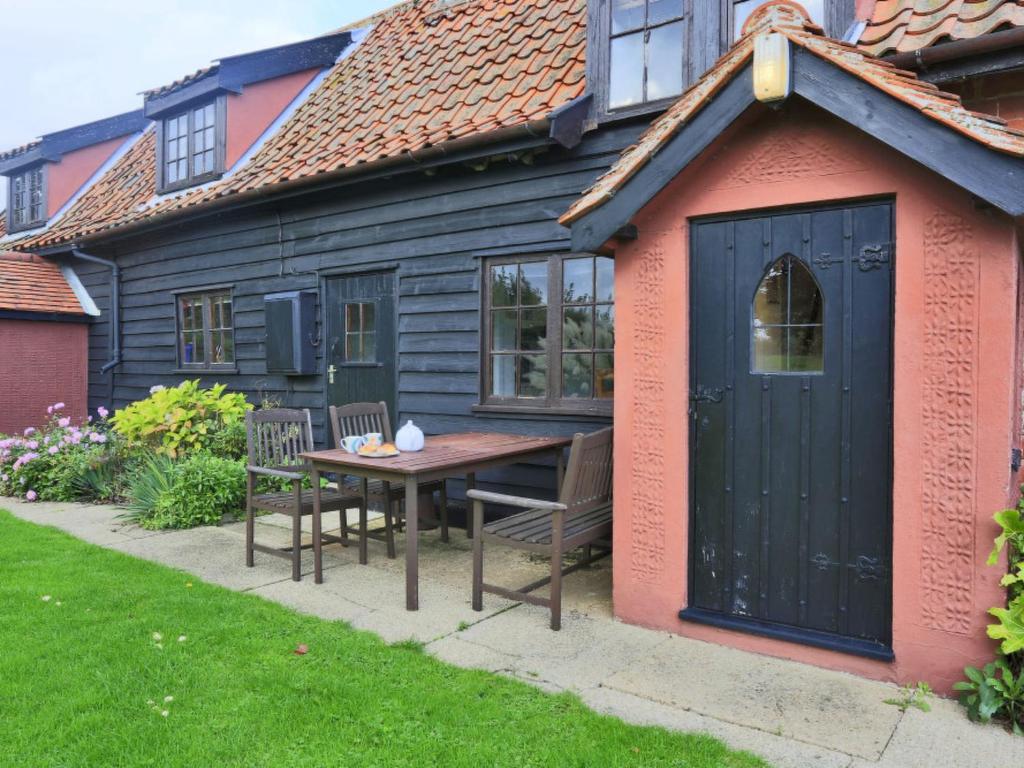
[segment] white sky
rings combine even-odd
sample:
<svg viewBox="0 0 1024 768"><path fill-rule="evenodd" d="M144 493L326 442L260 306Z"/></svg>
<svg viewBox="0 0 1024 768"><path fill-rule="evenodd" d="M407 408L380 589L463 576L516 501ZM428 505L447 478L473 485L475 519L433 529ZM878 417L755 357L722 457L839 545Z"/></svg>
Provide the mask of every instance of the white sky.
<svg viewBox="0 0 1024 768"><path fill-rule="evenodd" d="M10 149L47 133L139 108L143 104L138 92L176 80L220 57L287 43L322 34L396 3L392 0L140 0L0 0L0 38L4 47L5 77L0 78L0 149ZM6 207L7 180L0 180L0 210Z"/></svg>

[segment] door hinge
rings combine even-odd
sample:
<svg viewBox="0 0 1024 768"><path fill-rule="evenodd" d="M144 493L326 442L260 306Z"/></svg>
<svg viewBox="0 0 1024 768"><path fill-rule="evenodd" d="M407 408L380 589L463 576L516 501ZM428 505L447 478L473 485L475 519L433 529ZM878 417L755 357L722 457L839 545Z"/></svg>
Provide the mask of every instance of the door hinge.
<svg viewBox="0 0 1024 768"><path fill-rule="evenodd" d="M689 395L689 399L691 403L700 402L720 403L724 396L724 390L721 388L712 388L698 387L695 391L691 391Z"/></svg>
<svg viewBox="0 0 1024 768"><path fill-rule="evenodd" d="M1011 451L1011 461L1010 463L1011 471L1015 473L1020 470L1022 461L1022 452L1021 448L1013 448Z"/></svg>

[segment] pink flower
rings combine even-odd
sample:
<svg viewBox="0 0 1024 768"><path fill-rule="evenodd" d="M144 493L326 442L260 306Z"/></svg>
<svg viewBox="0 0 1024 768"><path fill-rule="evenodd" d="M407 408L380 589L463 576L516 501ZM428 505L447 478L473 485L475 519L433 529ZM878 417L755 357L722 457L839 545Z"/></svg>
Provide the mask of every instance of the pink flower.
<svg viewBox="0 0 1024 768"><path fill-rule="evenodd" d="M24 436L28 436L32 434L36 431L34 427L29 427L24 430Z"/></svg>
<svg viewBox="0 0 1024 768"><path fill-rule="evenodd" d="M106 442L107 438L104 434L94 432L90 437L91 441L95 443L102 444Z"/></svg>
<svg viewBox="0 0 1024 768"><path fill-rule="evenodd" d="M25 444L27 448L34 451L39 447L39 443L35 440L31 440Z"/></svg>
<svg viewBox="0 0 1024 768"><path fill-rule="evenodd" d="M55 455L59 452L59 448L57 445L53 445L48 448L48 453L51 455Z"/></svg>
<svg viewBox="0 0 1024 768"><path fill-rule="evenodd" d="M97 413L101 419L106 419L109 414L109 412L105 407L101 406L97 408Z"/></svg>
<svg viewBox="0 0 1024 768"><path fill-rule="evenodd" d="M54 411L58 411L63 409L66 407L64 402L57 402L59 403L55 403L52 407Z"/></svg>
<svg viewBox="0 0 1024 768"><path fill-rule="evenodd" d="M58 422L58 426L62 428L66 428L70 425L71 419L68 417L62 417Z"/></svg>
<svg viewBox="0 0 1024 768"><path fill-rule="evenodd" d="M38 497L37 493L33 490L30 489L26 494L25 497L29 502L35 501Z"/></svg>

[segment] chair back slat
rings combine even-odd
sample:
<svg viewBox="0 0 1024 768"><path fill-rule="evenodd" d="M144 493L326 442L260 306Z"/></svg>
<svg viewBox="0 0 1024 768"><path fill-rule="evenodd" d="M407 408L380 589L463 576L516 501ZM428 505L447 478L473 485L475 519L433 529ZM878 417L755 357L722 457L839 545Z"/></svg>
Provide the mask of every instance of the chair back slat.
<svg viewBox="0 0 1024 768"><path fill-rule="evenodd" d="M299 455L314 449L312 434L311 416L308 409L299 410L291 409L267 409L258 411L249 411L246 416L247 447L250 464L266 468L281 469L292 469L307 463Z"/></svg>
<svg viewBox="0 0 1024 768"><path fill-rule="evenodd" d="M587 435L575 434L571 448L569 459L560 495L560 501L567 506L566 516L582 514L608 505L612 499L613 437L613 428L609 427Z"/></svg>
<svg viewBox="0 0 1024 768"><path fill-rule="evenodd" d="M335 445L340 448L342 439L347 436L361 435L373 432L378 432L382 434L385 442L393 442L392 429L386 403L382 401L377 403L354 403L341 406L330 406L329 411L332 430Z"/></svg>

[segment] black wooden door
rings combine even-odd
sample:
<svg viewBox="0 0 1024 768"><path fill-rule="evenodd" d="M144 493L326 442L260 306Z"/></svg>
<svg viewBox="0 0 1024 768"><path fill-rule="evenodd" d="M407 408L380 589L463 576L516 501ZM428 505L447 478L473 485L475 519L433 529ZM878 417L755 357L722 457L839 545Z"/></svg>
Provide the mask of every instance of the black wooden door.
<svg viewBox="0 0 1024 768"><path fill-rule="evenodd" d="M396 364L395 273L388 271L330 278L326 282L325 301L327 336L327 404L338 405L357 402L386 402L393 422L396 418Z"/></svg>
<svg viewBox="0 0 1024 768"><path fill-rule="evenodd" d="M892 209L888 202L694 223L693 228L690 403L692 459L691 600L684 617L873 656L888 657L891 631L891 408Z"/></svg>

